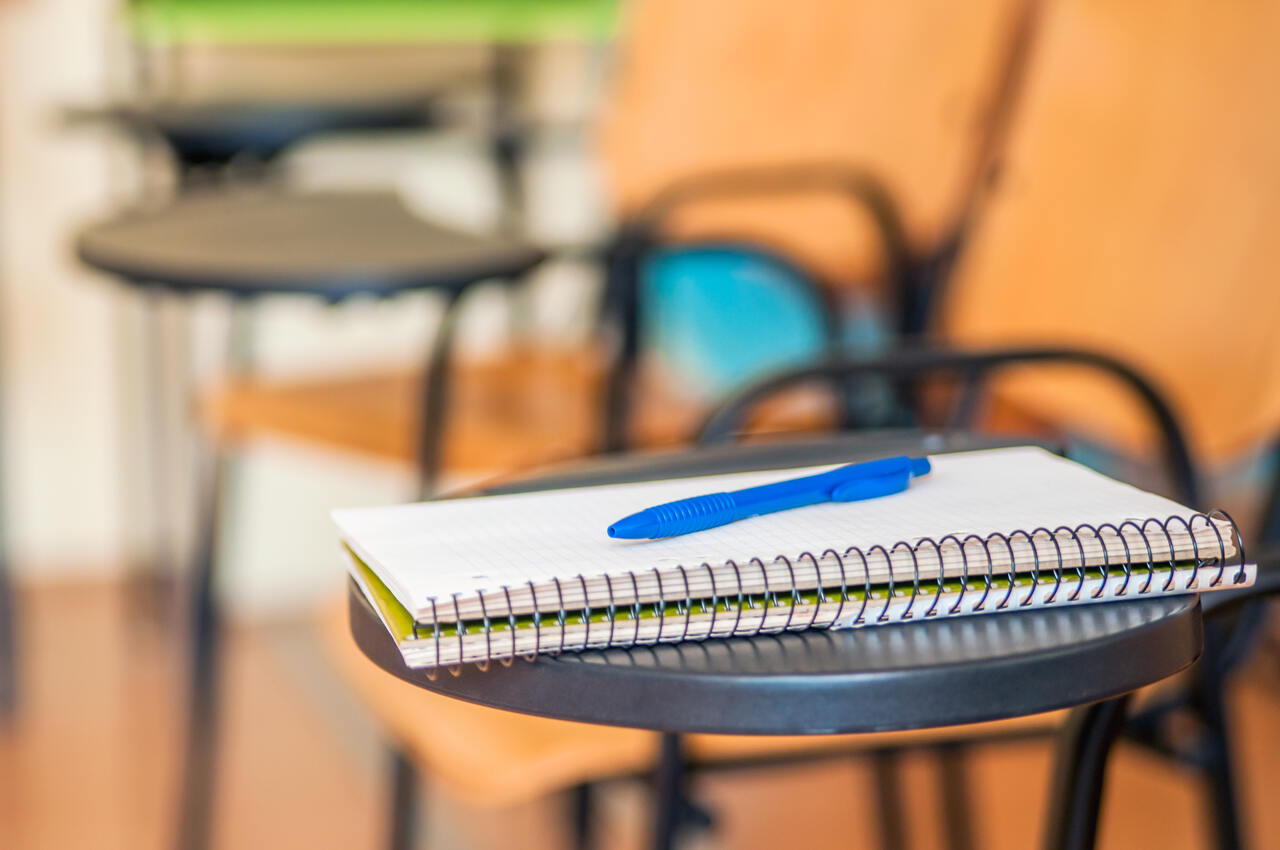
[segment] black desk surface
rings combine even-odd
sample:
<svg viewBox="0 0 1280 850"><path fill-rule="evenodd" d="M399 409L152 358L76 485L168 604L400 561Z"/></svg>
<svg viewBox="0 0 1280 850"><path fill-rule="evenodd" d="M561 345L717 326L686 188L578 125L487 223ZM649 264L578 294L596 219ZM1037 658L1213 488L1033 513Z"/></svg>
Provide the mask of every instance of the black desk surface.
<svg viewBox="0 0 1280 850"><path fill-rule="evenodd" d="M181 290L209 290L244 296L272 293L310 294L334 300L356 294L388 295L408 289L460 289L484 279L511 279L528 271L544 257L541 251L517 240L462 232L425 221L411 213L391 192L324 192L302 193L242 189L191 192L158 209L132 212L86 229L77 240L77 253L85 263L135 283Z"/></svg>
<svg viewBox="0 0 1280 850"><path fill-rule="evenodd" d="M998 719L1077 705L1124 693L1169 676L1194 662L1201 648L1200 604L1193 595L939 620L841 631L807 631L768 636L572 653L480 669L467 665L453 672L410 670L361 593L352 585L349 600L352 636L368 657L389 672L429 690L498 708L570 720L671 731L752 734L809 734L902 730ZM633 456L584 464L576 469L494 489L501 492L666 477L678 471L693 474L855 460L865 457L986 447L997 443L963 436L944 438L901 433L871 436L849 435L778 444L725 446L668 456Z"/></svg>
<svg viewBox="0 0 1280 850"><path fill-rule="evenodd" d="M392 130L424 127L435 123L431 107L438 96L435 90L389 97L375 95L334 97L302 93L294 97L283 96L227 99L170 100L156 102L128 101L65 110L67 124L112 123L144 139L160 137L167 141L181 162L193 164L201 162L225 163L237 156L249 155L268 160L307 137L329 132Z"/></svg>

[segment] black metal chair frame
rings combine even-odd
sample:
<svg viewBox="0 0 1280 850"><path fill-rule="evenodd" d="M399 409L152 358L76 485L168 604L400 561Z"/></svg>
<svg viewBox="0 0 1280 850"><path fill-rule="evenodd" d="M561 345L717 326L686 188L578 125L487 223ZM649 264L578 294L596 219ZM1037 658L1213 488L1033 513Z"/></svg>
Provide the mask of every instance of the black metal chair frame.
<svg viewBox="0 0 1280 850"><path fill-rule="evenodd" d="M715 815L694 801L689 788L699 775L855 758L870 758L876 777L879 846L895 850L904 846L905 829L896 771L897 761L907 751L925 751L938 757L938 785L944 804L942 815L954 848L972 848L970 810L963 796L954 792L963 782L963 754L972 745L992 746L1046 737L1056 731L1047 725L1038 729L1021 728L993 733L976 742L969 736L945 737L888 748L855 744L832 747L821 752L787 753L711 761L700 760L688 755L682 734L666 732L656 736L654 768L636 773L628 772L579 784L569 790L566 812L572 847L581 850L596 846L595 796L599 787L612 782L647 780L653 789L653 823L652 846L660 850L672 850L686 832L714 827ZM395 749L391 753L388 834L392 850L411 850L422 832L423 785L412 760ZM1096 768L1074 762L1061 768L1071 779L1055 791L1054 810L1062 820L1076 810L1097 813L1098 797L1092 791L1100 786L1102 762ZM1076 849L1092 845L1078 842L1050 842L1047 847ZM1080 730L1081 735L1096 734L1091 726ZM1081 820L1093 824L1097 814Z"/></svg>
<svg viewBox="0 0 1280 850"><path fill-rule="evenodd" d="M627 446L626 424L630 410L630 392L638 361L641 331L641 282L645 263L659 250L670 244L663 232L671 217L689 204L709 199L767 197L817 193L828 193L846 199L853 208L867 213L875 227L883 257L886 290L899 298L893 309L897 330L910 330L923 309L917 298L917 264L910 254L905 232L889 193L871 173L846 164L818 162L757 169L738 169L709 172L677 182L661 193L622 226L604 253L606 283L602 306L605 323L615 335L613 358L606 379L603 418L604 450L619 451ZM839 324L832 288L824 285L779 252L762 245L744 245L741 239L709 237L685 244L701 246L741 246L794 270L809 296L825 308L827 336L833 352L839 345Z"/></svg>
<svg viewBox="0 0 1280 850"><path fill-rule="evenodd" d="M1174 412L1145 377L1118 360L1099 353L1066 348L1030 347L1016 349L956 351L919 348L901 351L883 358L862 360L839 357L784 373L748 388L713 413L702 429L700 443L717 443L732 438L756 402L788 388L815 380L829 383L840 394L851 388L850 378L872 376L891 379L901 390L921 379L947 373L961 379L966 387L950 424L955 428L975 414L982 384L995 372L1029 364L1076 364L1106 373L1125 384L1142 403L1161 434L1163 459L1180 498L1191 505L1199 504L1198 482L1188 446ZM1095 841L1107 758L1114 740L1124 731L1128 696L1076 709L1060 733L1058 766L1044 838L1046 847L1061 850L1092 847ZM683 827L710 824L711 816L690 801L688 786L692 773L726 767L688 762L679 734L663 734L653 777L656 812L655 848L671 848ZM1003 739L995 736L989 740L958 739L924 746L937 757L948 835L956 850L974 846L963 779L965 748ZM901 752L886 748L871 753L876 770L881 844L887 848L901 848L905 831L895 766ZM394 783L392 821L393 848L409 847L415 830L411 802L417 795L412 765L399 758L393 764ZM590 846L592 784L574 788L571 815L575 847ZM797 755L774 760L750 758L735 766L754 766L774 762L796 763L812 760L813 756ZM1229 783L1214 802L1235 811ZM1268 584L1262 581L1248 596L1267 592ZM1225 738L1220 736L1216 754L1226 753ZM1211 729L1223 733L1221 723ZM1214 763L1228 765L1220 756Z"/></svg>
<svg viewBox="0 0 1280 850"><path fill-rule="evenodd" d="M1205 652L1190 674L1187 689L1126 719L1127 696L1074 710L1060 740L1060 770L1055 779L1054 805L1046 823L1046 847L1088 847L1094 844L1107 754L1120 734L1201 771L1211 789L1211 823L1216 846L1224 850L1242 846L1223 696L1225 676L1243 659L1264 613L1260 598L1280 592L1280 550L1274 548L1261 557L1259 580L1253 588L1205 600ZM709 416L702 431L703 442L726 441L745 425L747 414L762 400L803 384L826 382L838 395L849 390L852 380L875 377L889 380L910 399L920 380L942 376L958 379L964 388L946 427L957 428L972 424L985 383L996 373L1033 364L1083 366L1108 375L1124 384L1142 403L1160 435L1162 459L1177 498L1187 505L1202 507L1195 463L1173 409L1142 374L1114 357L1094 351L1062 347L1030 346L998 349L908 348L877 358L833 357L826 361L779 373L739 392ZM1191 751L1172 739L1162 723L1171 711L1188 708L1200 727L1200 739ZM1280 475L1267 496L1261 541L1274 544L1280 540ZM946 785L947 809L967 810L957 773ZM972 846L969 837L961 835L958 847Z"/></svg>

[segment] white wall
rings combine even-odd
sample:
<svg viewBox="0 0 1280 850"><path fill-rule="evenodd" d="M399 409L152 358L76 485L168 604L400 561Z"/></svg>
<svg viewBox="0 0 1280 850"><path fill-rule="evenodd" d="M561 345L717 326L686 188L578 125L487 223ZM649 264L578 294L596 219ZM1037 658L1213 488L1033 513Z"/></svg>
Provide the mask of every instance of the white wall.
<svg viewBox="0 0 1280 850"><path fill-rule="evenodd" d="M119 293L78 267L66 248L71 224L101 209L115 187L131 182L129 175L112 173L117 161L108 139L99 133L66 134L58 128L58 104L90 101L104 90L106 4L100 0L46 0L0 5L0 247L0 272L3 281L4 437L6 535L18 569L115 562L131 544L123 505L132 498L125 460L120 457L120 388L115 363L115 316L123 303Z"/></svg>

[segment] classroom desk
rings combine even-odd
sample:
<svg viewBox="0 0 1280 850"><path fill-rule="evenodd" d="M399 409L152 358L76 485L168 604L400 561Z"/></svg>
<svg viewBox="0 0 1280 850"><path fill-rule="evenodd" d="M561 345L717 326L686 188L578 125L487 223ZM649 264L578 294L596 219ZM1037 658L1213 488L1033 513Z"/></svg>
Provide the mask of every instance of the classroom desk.
<svg viewBox="0 0 1280 850"><path fill-rule="evenodd" d="M691 732L792 735L907 730L1000 719L1075 706L1062 735L1046 837L1048 848L1081 848L1093 846L1106 757L1123 719L1128 693L1187 668L1201 654L1201 606L1194 595L841 631L808 631L747 638L568 653L482 669L468 665L450 672L410 670L365 598L352 583L349 595L350 628L357 645L376 665L413 684L445 695L508 710L576 721L654 729L664 733L658 785L654 847L671 848L680 804L680 735ZM984 438L897 433L828 437L797 442L718 446L662 455L638 455L585 463L564 471L492 489L507 492L864 459L877 456L952 451L1009 444Z"/></svg>

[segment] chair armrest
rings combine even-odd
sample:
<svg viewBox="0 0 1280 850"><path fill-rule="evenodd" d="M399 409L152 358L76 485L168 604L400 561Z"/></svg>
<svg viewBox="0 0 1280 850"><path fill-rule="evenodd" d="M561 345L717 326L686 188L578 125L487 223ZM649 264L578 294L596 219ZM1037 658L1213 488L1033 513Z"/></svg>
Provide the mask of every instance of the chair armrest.
<svg viewBox="0 0 1280 850"><path fill-rule="evenodd" d="M606 277L601 307L605 327L617 330L616 352L606 380L603 422L604 450L617 451L625 445L625 424L628 412L627 389L639 351L639 284L642 259L660 243L662 224L676 211L692 201L715 198L787 194L806 190L825 189L839 192L857 207L866 209L875 221L885 257L885 273L889 290L896 296L899 328L906 328L922 314L918 289L914 283L914 269L901 220L887 190L869 172L843 164L811 163L779 167L724 170L704 173L672 183L621 227L603 254Z"/></svg>
<svg viewBox="0 0 1280 850"><path fill-rule="evenodd" d="M672 215L691 203L712 199L777 196L806 191L825 190L844 197L852 207L865 210L875 223L885 262L885 277L890 289L903 299L903 310L913 304L913 262L901 218L889 192L878 179L867 170L832 162L811 162L774 167L726 169L706 172L677 180L662 190L625 222L617 237L615 250L644 252L660 241L662 228Z"/></svg>
<svg viewBox="0 0 1280 850"><path fill-rule="evenodd" d="M915 380L928 376L956 376L973 389L1002 369L1030 364L1069 364L1086 366L1119 379L1142 402L1162 437L1163 458L1180 500L1191 506L1200 507L1199 487L1187 440L1170 405L1144 376L1130 366L1106 354L1085 349L1045 346L990 348L963 348L912 346L874 358L834 357L775 375L749 387L726 401L706 420L700 432L699 443L724 442L743 426L751 409L764 398L806 382L825 381L835 386L863 376L877 376L901 381Z"/></svg>

